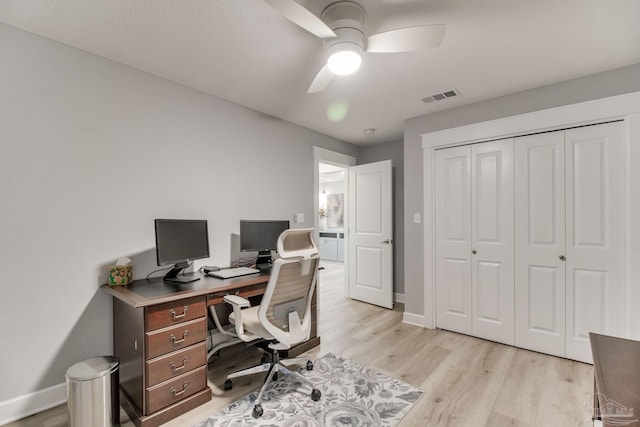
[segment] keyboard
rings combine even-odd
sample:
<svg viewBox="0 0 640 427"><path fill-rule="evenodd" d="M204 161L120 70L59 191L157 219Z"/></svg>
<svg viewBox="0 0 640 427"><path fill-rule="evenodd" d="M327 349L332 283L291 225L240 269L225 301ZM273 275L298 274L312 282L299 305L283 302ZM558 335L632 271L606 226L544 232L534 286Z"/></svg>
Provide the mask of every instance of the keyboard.
<svg viewBox="0 0 640 427"><path fill-rule="evenodd" d="M210 276L222 279L237 277L252 274L259 273L261 270L245 267L234 268L224 269L207 273Z"/></svg>

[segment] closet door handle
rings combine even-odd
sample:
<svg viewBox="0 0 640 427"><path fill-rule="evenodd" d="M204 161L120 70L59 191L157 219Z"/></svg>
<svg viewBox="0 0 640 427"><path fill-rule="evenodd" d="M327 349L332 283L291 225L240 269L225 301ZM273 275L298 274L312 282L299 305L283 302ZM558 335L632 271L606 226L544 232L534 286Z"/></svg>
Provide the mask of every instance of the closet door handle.
<svg viewBox="0 0 640 427"><path fill-rule="evenodd" d="M474 249L471 251L473 255L476 255L477 253L478 252Z"/></svg>
<svg viewBox="0 0 640 427"><path fill-rule="evenodd" d="M564 255L560 255L559 258L561 261L565 261L566 259Z"/></svg>

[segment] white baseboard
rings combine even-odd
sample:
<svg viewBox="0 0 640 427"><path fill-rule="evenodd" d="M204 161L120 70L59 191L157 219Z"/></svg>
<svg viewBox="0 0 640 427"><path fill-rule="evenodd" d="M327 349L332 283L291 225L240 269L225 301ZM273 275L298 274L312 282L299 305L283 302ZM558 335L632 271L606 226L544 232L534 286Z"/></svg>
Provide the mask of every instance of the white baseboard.
<svg viewBox="0 0 640 427"><path fill-rule="evenodd" d="M400 293L394 293L394 300L395 302L404 304L405 302L405 295Z"/></svg>
<svg viewBox="0 0 640 427"><path fill-rule="evenodd" d="M0 403L0 426L23 418L59 405L65 403L67 399L66 390L66 383L62 383L48 388L16 397Z"/></svg>
<svg viewBox="0 0 640 427"><path fill-rule="evenodd" d="M419 315L406 312L404 312L403 315L403 323L424 327L425 323L425 320L424 315Z"/></svg>

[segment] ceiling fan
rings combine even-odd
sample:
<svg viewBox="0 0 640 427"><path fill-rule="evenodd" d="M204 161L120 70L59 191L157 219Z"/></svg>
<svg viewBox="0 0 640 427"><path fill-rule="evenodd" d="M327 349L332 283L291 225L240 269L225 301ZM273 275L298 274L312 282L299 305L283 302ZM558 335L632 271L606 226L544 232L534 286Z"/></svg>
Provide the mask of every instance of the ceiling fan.
<svg viewBox="0 0 640 427"><path fill-rule="evenodd" d="M381 53L404 52L439 46L443 41L445 33L445 25L439 24L415 26L397 29L379 33L367 37L364 32L365 8L353 1L338 1L331 4L324 9L320 17L316 16L295 0L263 0L294 23L313 34L323 39L327 58L327 62L315 77L308 89L308 93L322 92L329 84L335 75L346 75L354 73L359 68L363 53Z"/></svg>

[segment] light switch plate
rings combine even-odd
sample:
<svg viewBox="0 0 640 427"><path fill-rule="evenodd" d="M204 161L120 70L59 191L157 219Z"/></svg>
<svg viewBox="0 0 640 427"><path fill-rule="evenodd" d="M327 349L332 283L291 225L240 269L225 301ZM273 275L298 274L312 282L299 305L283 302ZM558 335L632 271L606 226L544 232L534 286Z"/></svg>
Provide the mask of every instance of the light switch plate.
<svg viewBox="0 0 640 427"><path fill-rule="evenodd" d="M304 214L302 213L298 213L294 215L294 222L297 223L303 223L304 221Z"/></svg>
<svg viewBox="0 0 640 427"><path fill-rule="evenodd" d="M414 213L414 223L420 223L421 221L421 214L419 213Z"/></svg>

